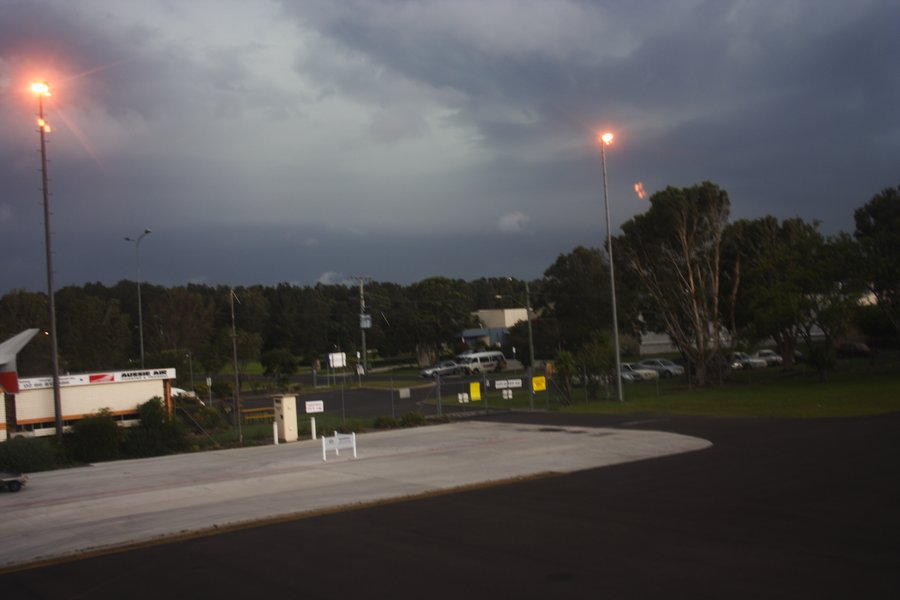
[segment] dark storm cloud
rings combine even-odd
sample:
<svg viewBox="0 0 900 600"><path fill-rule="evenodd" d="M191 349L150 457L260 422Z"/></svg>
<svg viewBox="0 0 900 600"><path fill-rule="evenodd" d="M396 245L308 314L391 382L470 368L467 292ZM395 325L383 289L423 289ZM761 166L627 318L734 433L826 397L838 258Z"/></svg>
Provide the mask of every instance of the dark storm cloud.
<svg viewBox="0 0 900 600"><path fill-rule="evenodd" d="M450 88L458 92L456 118L480 132L480 140L502 156L521 154L532 143L538 150L549 137L577 136L595 124L614 122L618 113L632 121L648 154L661 160L643 167L656 186L712 179L728 186L742 216L802 214L825 220L832 230L849 226L852 210L897 173L899 85L893 56L900 56L897 28L900 17L896 2L871 2L831 8L814 2L747 3L717 1L688 4L663 24L653 19L659 3L634 3L614 14L615 3L576 4L583 11L611 24L608 29L629 29L638 35L627 54L619 54L598 35L595 55L555 54L539 47L517 52L471 42L464 27L407 29L409 19L384 17L385 12L412 13L429 24L428 7L435 7L434 19L445 13L446 3L366 3L324 10L316 24L324 34L385 67L436 89ZM810 189L819 186L836 194L829 202ZM535 6L512 2L509 14L515 20L515 9ZM478 5L468 4L473 22L480 17ZM545 165L557 159L547 155Z"/></svg>
<svg viewBox="0 0 900 600"><path fill-rule="evenodd" d="M614 228L646 207L631 190L637 180L649 191L712 180L730 192L733 217L793 216L822 221L824 231L851 230L853 211L880 189L900 183L900 79L898 75L900 4L892 0L854 2L705 0L612 2L512 0L218 2L9 0L0 5L0 228L1 292L14 286L41 289L42 239L33 98L20 92L21 79L40 66L52 65L50 166L57 267L62 284L133 277L134 255L122 238L150 227L155 231L145 242L147 278L170 285L191 281L243 284L289 281L305 284L361 271L377 279L407 282L435 274L472 278L484 275L536 276L575 244L601 245L604 226L596 129L609 126L618 136L607 156Z"/></svg>

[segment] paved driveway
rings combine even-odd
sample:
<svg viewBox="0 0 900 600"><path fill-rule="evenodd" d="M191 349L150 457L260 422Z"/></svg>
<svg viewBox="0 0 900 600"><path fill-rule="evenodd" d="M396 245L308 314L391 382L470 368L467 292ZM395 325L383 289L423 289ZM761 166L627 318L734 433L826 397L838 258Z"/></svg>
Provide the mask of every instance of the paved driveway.
<svg viewBox="0 0 900 600"><path fill-rule="evenodd" d="M679 434L586 427L554 427L509 423L465 421L448 424L357 435L357 460L347 448L324 461L321 442L312 441L146 459L111 462L80 468L33 474L28 486L20 493L0 495L4 542L0 546L0 567L154 540L199 530L220 529L262 520L425 495L539 475L563 473L707 448L707 441Z"/></svg>
<svg viewBox="0 0 900 600"><path fill-rule="evenodd" d="M0 575L3 598L121 598L126 590L129 598L200 597L246 598L270 595L297 598L333 598L337 596L423 598L896 598L900 591L900 414L858 419L810 420L601 418L553 414L507 415L499 421L514 427L525 423L542 429L594 427L617 431L665 431L714 442L705 450L576 471L564 474L327 514Z"/></svg>

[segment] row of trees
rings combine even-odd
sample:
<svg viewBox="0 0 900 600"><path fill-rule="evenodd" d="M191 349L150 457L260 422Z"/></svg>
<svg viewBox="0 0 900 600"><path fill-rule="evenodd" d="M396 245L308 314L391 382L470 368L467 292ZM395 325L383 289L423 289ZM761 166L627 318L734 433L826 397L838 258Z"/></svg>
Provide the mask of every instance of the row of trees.
<svg viewBox="0 0 900 600"><path fill-rule="evenodd" d="M361 345L359 288L351 285L319 285L308 287L280 284L234 288L234 320L240 369L251 361L262 360L273 372L288 369L291 362L309 363L339 349L355 356ZM479 308L499 307L501 302L524 301L524 282L504 278L482 279L471 282L434 277L406 286L391 283L369 282L364 289L367 311L372 317L372 328L367 331L367 347L384 357L418 354L424 362L432 359L443 349L456 350L461 330L478 325L471 313ZM190 284L169 288L144 283L141 288L145 361L146 366L177 366L180 377L193 368L197 374L215 374L232 361L231 287ZM56 292L60 363L63 373L134 368L140 359L136 283L124 280L111 287L98 283L65 287ZM0 337L5 338L31 327L47 329L48 305L45 293L14 290L0 298ZM50 371L48 338L37 337L19 354L18 369L22 376L46 374Z"/></svg>
<svg viewBox="0 0 900 600"><path fill-rule="evenodd" d="M900 187L886 189L856 211L855 234L822 235L816 223L770 217L729 222L730 201L726 192L711 182L687 188L667 188L651 196L649 210L622 225L622 235L614 238L620 329L635 336L647 330L668 333L703 384L736 345L749 348L772 337L789 362L798 339L827 367L828 349L855 324L898 337L900 325ZM235 288L235 323L240 367L260 359L272 375L291 373L299 361L308 364L338 349L354 355L360 347L359 288L353 285L319 285L308 287L283 284ZM507 278L484 278L469 282L435 276L407 286L369 281L363 290L373 327L367 331L367 346L383 356L416 355L421 363L461 348L459 332L476 325L471 314L477 309L524 306L524 282ZM529 282L538 318L533 322L536 356L556 359L563 369L575 369L575 363L593 372L609 371L611 310L606 253L581 247L559 257L537 281ZM142 290L146 366L176 366L181 377L189 372L214 374L232 361L231 288L193 284L169 288L144 283ZM63 288L56 293L61 369L70 372L132 368L138 364L137 285L123 280L111 287L98 283ZM47 327L47 295L15 290L0 298L0 335L3 339L30 327ZM20 375L49 373L49 342L38 337L19 356ZM524 323L511 330L510 345L527 349L527 334ZM860 309L860 298L874 297L877 308ZM813 333L824 336L826 344L816 345Z"/></svg>
<svg viewBox="0 0 900 600"><path fill-rule="evenodd" d="M900 333L898 310L900 239L900 187L886 189L855 212L856 232L827 236L818 231L818 224L790 218L780 223L772 216L754 220L728 221L730 205L727 193L710 182L687 188L668 188L652 195L650 209L623 225L623 234L615 239L624 270L639 281L637 303L646 328L667 332L696 371L697 381L704 384L711 368L721 367L724 352L740 343L752 346L768 338L774 339L789 365L793 357L795 343L802 340L815 366L823 373L833 364L833 346L863 316L893 324L873 330L889 330L895 341ZM866 313L860 303L873 300L876 308Z"/></svg>

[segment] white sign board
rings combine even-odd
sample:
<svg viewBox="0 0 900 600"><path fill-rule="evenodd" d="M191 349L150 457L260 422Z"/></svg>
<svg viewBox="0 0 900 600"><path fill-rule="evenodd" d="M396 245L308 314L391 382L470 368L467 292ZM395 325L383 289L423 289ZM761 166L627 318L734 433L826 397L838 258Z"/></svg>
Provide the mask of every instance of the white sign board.
<svg viewBox="0 0 900 600"><path fill-rule="evenodd" d="M333 437L322 437L322 453L323 461L327 461L327 450L333 450L337 456L341 449L352 449L353 457L357 459L357 454L356 437L355 433L347 434L341 434L336 431Z"/></svg>
<svg viewBox="0 0 900 600"><path fill-rule="evenodd" d="M495 389L501 390L521 388L523 383L521 379L511 379L507 380L495 380L494 383Z"/></svg>
<svg viewBox="0 0 900 600"><path fill-rule="evenodd" d="M324 401L320 400L314 401L305 401L305 413L320 413L324 412Z"/></svg>
<svg viewBox="0 0 900 600"><path fill-rule="evenodd" d="M330 353L328 356L329 365L333 368L342 368L346 367L347 363L346 357L346 353L342 352L336 353Z"/></svg>
<svg viewBox="0 0 900 600"><path fill-rule="evenodd" d="M176 379L176 370L171 369L149 369L133 371L92 373L77 375L64 375L59 378L60 386L63 387L118 383L130 381L142 381L172 379ZM19 386L21 390L53 388L53 381L51 377L43 377L41 378L31 378L19 379Z"/></svg>

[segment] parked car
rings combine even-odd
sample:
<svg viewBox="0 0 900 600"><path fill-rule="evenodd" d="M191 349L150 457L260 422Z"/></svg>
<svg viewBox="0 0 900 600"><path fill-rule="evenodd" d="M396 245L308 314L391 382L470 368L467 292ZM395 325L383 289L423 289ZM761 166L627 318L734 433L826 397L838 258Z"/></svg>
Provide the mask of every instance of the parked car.
<svg viewBox="0 0 900 600"><path fill-rule="evenodd" d="M749 369L764 368L768 366L766 360L757 357L753 357L746 353L742 352L736 352L731 355L730 363L731 369Z"/></svg>
<svg viewBox="0 0 900 600"><path fill-rule="evenodd" d="M838 358L867 357L871 356L871 350L866 344L857 342L849 342L847 343L843 343L838 346L836 350L836 354Z"/></svg>
<svg viewBox="0 0 900 600"><path fill-rule="evenodd" d="M658 377L665 378L675 376L680 376L684 374L684 368L667 359L645 359L636 364L641 368L650 369L658 373Z"/></svg>
<svg viewBox="0 0 900 600"><path fill-rule="evenodd" d="M783 357L772 350L767 349L763 349L756 352L754 356L761 359L765 360L768 366L779 366L783 364Z"/></svg>
<svg viewBox="0 0 900 600"><path fill-rule="evenodd" d="M655 370L647 368L643 368L638 365L631 363L622 363L621 366L623 380L630 381L639 381L657 379L659 378L659 373Z"/></svg>
<svg viewBox="0 0 900 600"><path fill-rule="evenodd" d="M17 492L28 482L28 476L24 474L18 473L0 472L0 489L6 489L11 492Z"/></svg>
<svg viewBox="0 0 900 600"><path fill-rule="evenodd" d="M450 360L444 360L424 369L420 373L421 377L428 378L433 378L440 374L440 376L455 375L461 373L463 369L461 365L454 361Z"/></svg>

